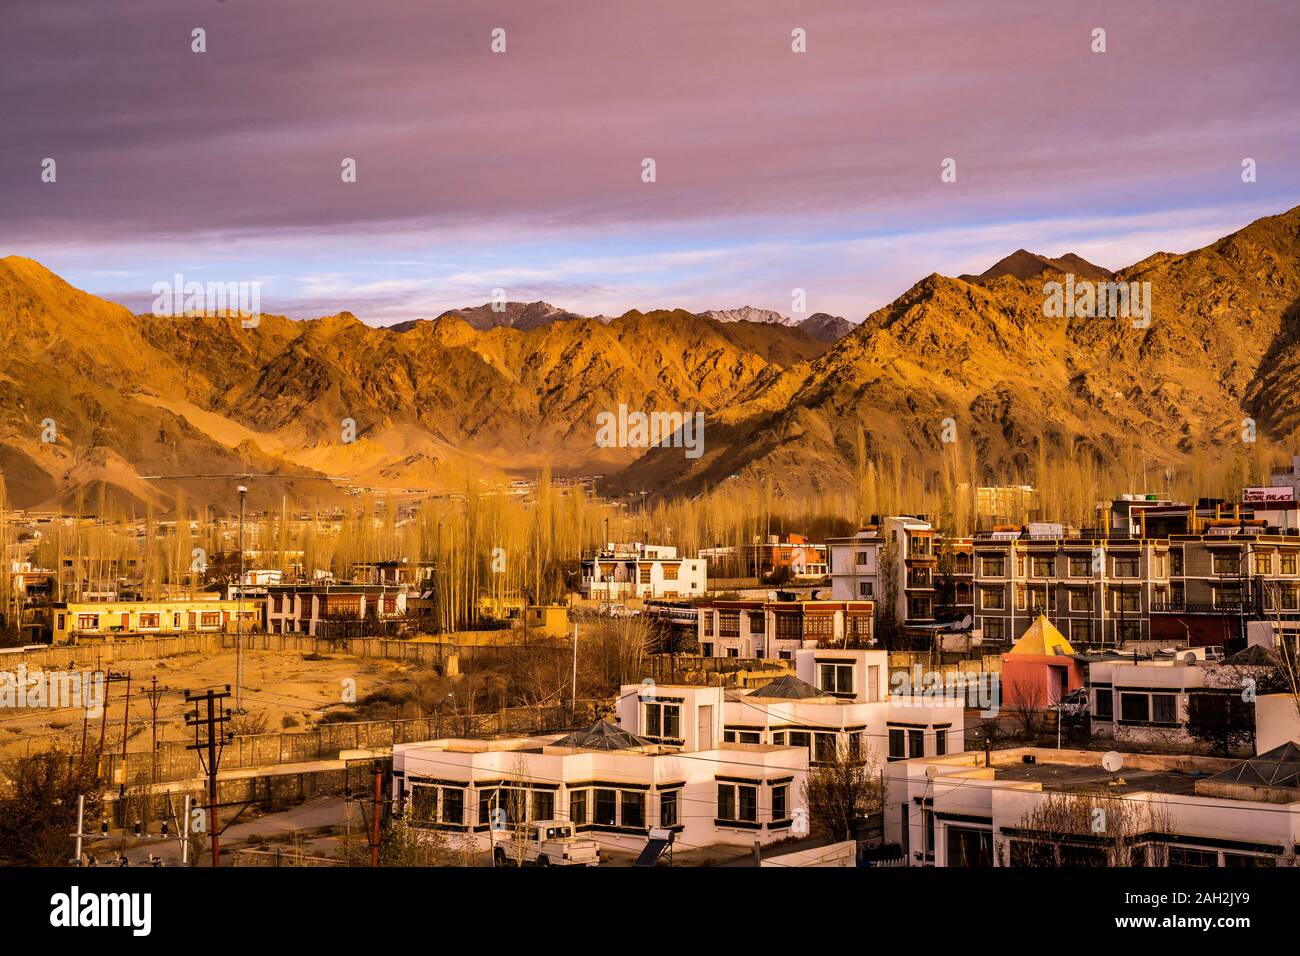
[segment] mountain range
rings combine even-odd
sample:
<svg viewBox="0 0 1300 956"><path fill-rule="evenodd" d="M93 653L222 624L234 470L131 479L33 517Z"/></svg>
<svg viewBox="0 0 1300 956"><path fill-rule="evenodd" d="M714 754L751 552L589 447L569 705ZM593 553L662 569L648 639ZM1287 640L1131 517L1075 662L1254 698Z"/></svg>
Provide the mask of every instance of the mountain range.
<svg viewBox="0 0 1300 956"><path fill-rule="evenodd" d="M94 507L102 495L132 508L172 509L176 502L229 504L229 480L188 476L253 472L284 476L252 483L251 504L340 500L342 488L305 476L338 476L364 487L426 491L462 490L469 475L493 484L549 465L556 474L602 475L607 490L696 494L727 479L767 480L783 494L844 490L862 458L903 454L922 470L938 468L948 418L985 479L1028 472L1038 456L1071 468L1084 459L1102 468L1138 453L1149 463L1186 468L1206 451L1240 444L1244 418L1253 418L1260 443L1287 443L1300 425L1300 210L1297 206L1186 254L1157 253L1112 274L1074 255L1050 258L1019 250L978 276L929 275L857 325L820 313L797 323L763 309L631 311L614 318L584 317L541 302L472 307L388 328L371 327L347 312L303 322L265 314L252 330L228 316L172 317L138 314L73 287L33 260L13 256L0 260L0 462L9 501L18 507ZM605 448L595 443L596 416L623 405L633 410L705 412L704 454L687 459L680 448ZM1068 273L1077 281L1150 283L1151 322L1142 328L1123 318L1044 315L1044 284Z"/></svg>

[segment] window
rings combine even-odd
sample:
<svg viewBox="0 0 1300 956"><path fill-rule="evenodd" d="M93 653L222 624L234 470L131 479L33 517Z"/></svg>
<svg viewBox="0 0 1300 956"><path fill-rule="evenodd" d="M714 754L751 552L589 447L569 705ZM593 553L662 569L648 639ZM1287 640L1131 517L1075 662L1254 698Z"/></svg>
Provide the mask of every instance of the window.
<svg viewBox="0 0 1300 956"><path fill-rule="evenodd" d="M160 627L160 614L156 612L143 612L139 614L139 627L142 629L156 629Z"/></svg>
<svg viewBox="0 0 1300 956"><path fill-rule="evenodd" d="M1075 588L1069 591L1069 609L1072 611L1086 611L1091 610L1092 604L1092 597L1091 592L1083 589Z"/></svg>
<svg viewBox="0 0 1300 956"><path fill-rule="evenodd" d="M616 791L608 789L595 789L594 794L594 811L592 822L597 825L612 826L616 824L616 814L617 810Z"/></svg>
<svg viewBox="0 0 1300 956"><path fill-rule="evenodd" d="M981 572L982 576L991 577L1005 577L1005 560L1003 556L998 555L996 556L981 556L980 560L981 564Z"/></svg>
<svg viewBox="0 0 1300 956"><path fill-rule="evenodd" d="M1050 577L1053 573L1053 559L1050 557L1043 557L1035 556L1032 560L1032 572L1034 577Z"/></svg>
<svg viewBox="0 0 1300 956"><path fill-rule="evenodd" d="M1271 553L1256 553L1254 556L1254 574L1261 575L1271 574L1272 570L1272 557Z"/></svg>
<svg viewBox="0 0 1300 956"><path fill-rule="evenodd" d="M851 695L853 691L853 682L852 663L834 663L818 662L819 688L831 694Z"/></svg>
<svg viewBox="0 0 1300 956"><path fill-rule="evenodd" d="M789 803L788 799L789 785L773 785L772 792L772 821L781 821L789 818Z"/></svg>
<svg viewBox="0 0 1300 956"><path fill-rule="evenodd" d="M575 790L570 793L570 820L576 825L586 824L587 820L588 790Z"/></svg>
<svg viewBox="0 0 1300 956"><path fill-rule="evenodd" d="M873 588L873 582L865 581L860 581L858 584L858 593L859 597L869 599L874 597Z"/></svg>
<svg viewBox="0 0 1300 956"><path fill-rule="evenodd" d="M765 633L765 616L763 612L751 612L749 615L749 621L750 633L753 635L760 635Z"/></svg>
<svg viewBox="0 0 1300 956"><path fill-rule="evenodd" d="M718 784L717 816L719 820L735 820L735 786L728 784Z"/></svg>
<svg viewBox="0 0 1300 956"><path fill-rule="evenodd" d="M739 611L719 611L719 635L723 637L738 637L740 633L739 620L740 616Z"/></svg>
<svg viewBox="0 0 1300 956"><path fill-rule="evenodd" d="M1152 694L1152 722L1171 724L1177 723L1176 708L1176 694Z"/></svg>
<svg viewBox="0 0 1300 956"><path fill-rule="evenodd" d="M1241 588L1232 584L1232 586L1213 587L1213 603L1216 608L1236 609L1241 606Z"/></svg>
<svg viewBox="0 0 1300 956"><path fill-rule="evenodd" d="M924 732L921 730L908 730L908 754L909 758L924 757Z"/></svg>
<svg viewBox="0 0 1300 956"><path fill-rule="evenodd" d="M836 755L836 733L815 733L814 738L814 761L820 763L834 763Z"/></svg>
<svg viewBox="0 0 1300 956"><path fill-rule="evenodd" d="M1283 551L1280 556L1280 560L1281 566L1280 573L1284 575L1295 575L1297 572L1297 554L1293 551L1289 552Z"/></svg>
<svg viewBox="0 0 1300 956"><path fill-rule="evenodd" d="M1113 559L1112 572L1115 577L1139 577L1139 558L1136 556L1115 556Z"/></svg>
<svg viewBox="0 0 1300 956"><path fill-rule="evenodd" d="M554 818L554 792L542 790L533 790L532 796L531 819L536 820L548 820Z"/></svg>
<svg viewBox="0 0 1300 956"><path fill-rule="evenodd" d="M1117 621L1115 625L1117 640L1121 643L1128 641L1134 641L1141 640L1141 622L1137 620L1130 620L1126 621Z"/></svg>
<svg viewBox="0 0 1300 956"><path fill-rule="evenodd" d="M1003 641L1005 638L1005 620L998 618L983 618L983 636L985 640L992 641Z"/></svg>
<svg viewBox="0 0 1300 956"><path fill-rule="evenodd" d="M438 787L424 784L412 784L410 791L411 809L411 817L414 822L419 823L438 822L437 810Z"/></svg>
<svg viewBox="0 0 1300 956"><path fill-rule="evenodd" d="M221 624L221 612L217 611L204 611L200 613L200 626L205 628L212 627L219 627Z"/></svg>
<svg viewBox="0 0 1300 956"><path fill-rule="evenodd" d="M1218 853L1215 851L1175 846L1170 846L1168 852L1168 867L1173 868L1193 868L1218 867Z"/></svg>
<svg viewBox="0 0 1300 956"><path fill-rule="evenodd" d="M901 729L890 728L888 731L889 745L889 760L902 759L906 756L904 748L905 740L904 731Z"/></svg>
<svg viewBox="0 0 1300 956"><path fill-rule="evenodd" d="M670 828L678 825L678 813L680 798L680 792L676 790L670 790L660 793L660 826L664 828Z"/></svg>
<svg viewBox="0 0 1300 956"><path fill-rule="evenodd" d="M1184 553L1181 547L1169 550L1170 558L1171 574L1174 576L1180 576L1184 574Z"/></svg>
<svg viewBox="0 0 1300 956"><path fill-rule="evenodd" d="M981 592L981 608L989 610L1000 610L1004 609L1005 603L1005 594L1002 588L994 590L983 589Z"/></svg>
<svg viewBox="0 0 1300 956"><path fill-rule="evenodd" d="M869 557L869 552L863 551L855 552L855 564L858 566L868 566L870 562Z"/></svg>
<svg viewBox="0 0 1300 956"><path fill-rule="evenodd" d="M715 616L714 612L706 609L702 614L704 622L704 633L708 636L713 636L716 632L715 624L714 620Z"/></svg>
<svg viewBox="0 0 1300 956"><path fill-rule="evenodd" d="M680 720L680 704L674 703L644 702L644 735L652 738L681 739Z"/></svg>
<svg viewBox="0 0 1300 956"><path fill-rule="evenodd" d="M775 616L776 640L787 640L800 641L802 637L802 615L794 611L776 611Z"/></svg>
<svg viewBox="0 0 1300 956"><path fill-rule="evenodd" d="M1117 588L1112 592L1114 596L1114 609L1119 612L1130 613L1140 612L1141 606L1141 596L1139 588Z"/></svg>
<svg viewBox="0 0 1300 956"><path fill-rule="evenodd" d="M949 825L945 827L946 865L950 867L993 867L993 842L991 830L978 829Z"/></svg>
<svg viewBox="0 0 1300 956"><path fill-rule="evenodd" d="M1091 557L1088 555L1069 555L1069 576L1074 577L1091 577Z"/></svg>
<svg viewBox="0 0 1300 956"><path fill-rule="evenodd" d="M937 729L935 733L935 752L936 756L942 756L947 754L947 743L948 731L944 729Z"/></svg>
<svg viewBox="0 0 1300 956"><path fill-rule="evenodd" d="M663 579L666 581L674 581L678 580L679 569L679 565L673 564L665 564L663 567Z"/></svg>
<svg viewBox="0 0 1300 956"><path fill-rule="evenodd" d="M100 616L97 614L79 614L77 618L77 630L99 630L99 620Z"/></svg>
<svg viewBox="0 0 1300 956"><path fill-rule="evenodd" d="M1237 574L1240 570L1240 552L1218 552L1213 555L1213 573L1218 574Z"/></svg>
<svg viewBox="0 0 1300 956"><path fill-rule="evenodd" d="M761 732L757 731L739 731L732 729L724 729L723 738L724 742L728 743L757 744L761 744Z"/></svg>
<svg viewBox="0 0 1300 956"><path fill-rule="evenodd" d="M639 568L639 574L638 578L640 584L650 584L651 582L652 565L641 565Z"/></svg>
<svg viewBox="0 0 1300 956"><path fill-rule="evenodd" d="M1095 717L1099 720L1104 720L1108 721L1113 719L1113 694L1111 690L1098 688L1095 692L1095 703L1094 707Z"/></svg>
<svg viewBox="0 0 1300 956"><path fill-rule="evenodd" d="M804 638L820 640L829 639L834 636L834 615L827 613L804 613L803 618L803 624L802 633Z"/></svg>
<svg viewBox="0 0 1300 956"><path fill-rule="evenodd" d="M443 787L441 791L441 819L443 823L459 825L464 824L464 805L465 791L460 788L449 788Z"/></svg>
<svg viewBox="0 0 1300 956"><path fill-rule="evenodd" d="M1126 721L1149 722L1150 718L1149 703L1149 696L1145 694L1127 693L1121 693L1121 719Z"/></svg>
<svg viewBox="0 0 1300 956"><path fill-rule="evenodd" d="M757 787L749 786L738 786L739 819L748 822L757 822Z"/></svg>
<svg viewBox="0 0 1300 956"><path fill-rule="evenodd" d="M632 828L645 828L645 793L637 791L621 791L622 826Z"/></svg>
<svg viewBox="0 0 1300 956"><path fill-rule="evenodd" d="M1070 622L1070 640L1075 643L1082 644L1092 643L1093 637L1093 622L1089 619L1082 620L1074 620Z"/></svg>

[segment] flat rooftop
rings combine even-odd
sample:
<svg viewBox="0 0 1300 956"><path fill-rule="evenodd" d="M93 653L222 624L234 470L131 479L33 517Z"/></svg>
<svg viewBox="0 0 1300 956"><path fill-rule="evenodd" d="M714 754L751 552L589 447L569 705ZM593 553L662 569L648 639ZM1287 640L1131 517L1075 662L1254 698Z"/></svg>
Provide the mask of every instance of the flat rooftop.
<svg viewBox="0 0 1300 956"><path fill-rule="evenodd" d="M997 780L1030 782L1040 784L1044 791L1091 791L1099 793L1118 793L1151 792L1174 795L1193 795L1197 781L1209 779L1213 772L1201 770L1148 770L1136 768L1124 768L1114 775L1099 765L1093 767L1068 764L1055 764L1040 761L1034 764L1017 764L995 767Z"/></svg>

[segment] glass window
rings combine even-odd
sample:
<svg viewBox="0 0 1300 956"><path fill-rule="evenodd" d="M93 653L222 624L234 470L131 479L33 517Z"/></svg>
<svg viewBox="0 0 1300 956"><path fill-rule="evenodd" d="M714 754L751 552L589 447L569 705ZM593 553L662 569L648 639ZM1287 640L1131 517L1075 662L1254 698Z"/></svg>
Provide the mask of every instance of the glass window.
<svg viewBox="0 0 1300 956"><path fill-rule="evenodd" d="M660 796L660 826L666 828L673 827L678 824L678 811L680 795L678 790L663 791Z"/></svg>
<svg viewBox="0 0 1300 956"><path fill-rule="evenodd" d="M938 729L935 733L935 741L936 745L935 752L937 756L942 756L947 754L947 743L948 731L943 729Z"/></svg>
<svg viewBox="0 0 1300 956"><path fill-rule="evenodd" d="M641 828L645 826L645 794L638 791L621 791L622 815L622 826L627 827Z"/></svg>
<svg viewBox="0 0 1300 956"><path fill-rule="evenodd" d="M587 818L588 790L575 790L570 793L570 820L576 825L586 824Z"/></svg>
<svg viewBox="0 0 1300 956"><path fill-rule="evenodd" d="M920 730L908 730L908 754L909 758L924 757L924 731Z"/></svg>
<svg viewBox="0 0 1300 956"><path fill-rule="evenodd" d="M1095 692L1095 715L1098 720L1113 720L1113 692L1109 689L1097 689Z"/></svg>
<svg viewBox="0 0 1300 956"><path fill-rule="evenodd" d="M757 788L753 786L742 786L737 787L739 798L739 819L746 822L757 822Z"/></svg>
<svg viewBox="0 0 1300 956"><path fill-rule="evenodd" d="M1137 693L1121 693L1121 719L1128 721L1137 721L1146 722L1150 719L1148 695Z"/></svg>
<svg viewBox="0 0 1300 956"><path fill-rule="evenodd" d="M787 819L789 815L788 802L788 785L777 785L772 788L772 820L777 821Z"/></svg>
<svg viewBox="0 0 1300 956"><path fill-rule="evenodd" d="M729 784L718 784L718 795L717 818L723 820L735 820L735 787Z"/></svg>
<svg viewBox="0 0 1300 956"><path fill-rule="evenodd" d="M595 789L594 794L594 814L592 822L598 825L611 826L616 824L617 803L616 798L616 791L609 789Z"/></svg>
<svg viewBox="0 0 1300 956"><path fill-rule="evenodd" d="M889 738L889 759L902 759L905 755L905 738L903 730L891 728L888 732Z"/></svg>
<svg viewBox="0 0 1300 956"><path fill-rule="evenodd" d="M1152 721L1159 723L1176 723L1176 695L1170 694L1153 694L1152 699Z"/></svg>

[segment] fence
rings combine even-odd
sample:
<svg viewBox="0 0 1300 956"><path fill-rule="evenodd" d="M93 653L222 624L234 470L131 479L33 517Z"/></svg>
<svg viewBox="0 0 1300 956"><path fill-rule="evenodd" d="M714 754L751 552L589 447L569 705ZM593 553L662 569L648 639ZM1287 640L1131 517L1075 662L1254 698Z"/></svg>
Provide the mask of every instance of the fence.
<svg viewBox="0 0 1300 956"><path fill-rule="evenodd" d="M308 731L235 736L225 747L219 763L222 771L338 759L340 752L350 750L390 750L394 744L435 739L442 736L481 737L550 733L586 726L613 710L609 699L579 699L577 714L572 716L568 703L538 708L519 707L478 714L446 714L434 717L387 721L366 721L327 723ZM184 781L200 776L202 771L197 754L187 749L187 741L160 741L157 754L157 782ZM126 753L105 753L104 764L110 781L132 787L153 781L155 756L145 751Z"/></svg>

